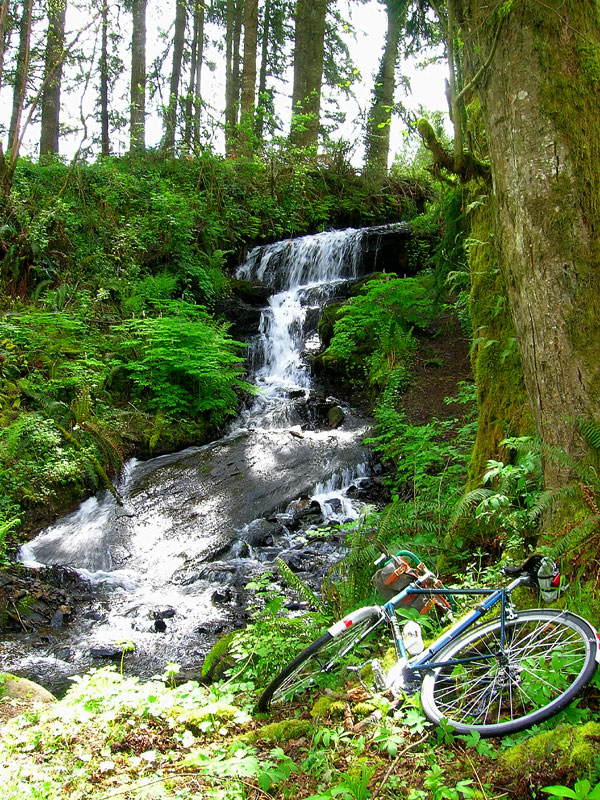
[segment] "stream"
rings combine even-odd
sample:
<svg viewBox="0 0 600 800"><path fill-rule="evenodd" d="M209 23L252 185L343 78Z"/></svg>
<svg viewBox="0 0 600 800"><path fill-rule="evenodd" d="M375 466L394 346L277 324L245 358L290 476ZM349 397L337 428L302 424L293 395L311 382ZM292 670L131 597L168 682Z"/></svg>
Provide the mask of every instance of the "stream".
<svg viewBox="0 0 600 800"><path fill-rule="evenodd" d="M82 585L71 592L81 597L66 620L25 634L9 634L0 644L2 669L37 680L50 689L61 690L72 676L112 658L118 662L126 644L125 671L145 677L163 673L167 662L177 662L184 673L198 674L202 660L221 632L245 624L249 596L244 584L271 567L277 555L315 588L343 552L342 537L306 538L307 529L323 523L337 524L357 517L369 478L369 452L361 445L371 420L319 386L310 373L310 355L320 349L317 327L321 309L332 298L347 296L350 285L362 274L382 268L377 240L387 237L391 228L333 231L253 249L237 276L274 289L261 312L259 330L248 342L249 371L259 390L219 441L142 462L132 459L124 466L118 487L122 505L109 492L90 499L21 548L20 561L35 570L51 564L64 566Z"/></svg>

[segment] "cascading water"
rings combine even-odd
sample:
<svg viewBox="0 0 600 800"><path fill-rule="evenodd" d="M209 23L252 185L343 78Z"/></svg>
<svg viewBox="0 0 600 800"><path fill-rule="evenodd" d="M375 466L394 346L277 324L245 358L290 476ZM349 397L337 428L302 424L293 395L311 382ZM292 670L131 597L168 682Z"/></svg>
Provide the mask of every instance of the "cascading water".
<svg viewBox="0 0 600 800"><path fill-rule="evenodd" d="M255 249L237 275L275 287L263 314L259 332L250 345L249 362L260 392L224 438L212 444L144 462L131 461L124 469L119 489L124 505L118 506L110 494L87 500L79 510L57 522L22 549L22 562L33 567L55 564L71 567L93 586L93 601L63 628L24 636L9 636L0 646L3 668L32 677L52 687L90 666L98 652L119 651L119 642L134 642L136 653L127 655L128 669L146 676L162 671L167 661L178 660L184 669L195 669L219 632L243 618L241 586L277 555L291 553L289 563L302 573L304 552L284 510L293 501L320 512L327 520L340 521L357 515L358 503L346 496L345 487L366 475L366 454L361 444L368 420L346 408L342 427L307 424L306 406L314 389L305 354L316 347L315 338L320 308L360 273L364 230L325 233ZM326 548L308 553L309 568L323 571L340 555Z"/></svg>

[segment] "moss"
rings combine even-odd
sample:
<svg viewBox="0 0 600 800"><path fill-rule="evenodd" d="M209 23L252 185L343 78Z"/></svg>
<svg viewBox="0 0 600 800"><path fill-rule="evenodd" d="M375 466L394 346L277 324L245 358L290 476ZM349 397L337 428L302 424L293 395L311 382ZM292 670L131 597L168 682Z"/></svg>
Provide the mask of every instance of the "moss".
<svg viewBox="0 0 600 800"><path fill-rule="evenodd" d="M469 253L469 261L471 276L471 290L470 301L474 339L471 356L473 372L477 388L478 412L478 429L469 469L468 489L473 488L478 484L488 459L499 456L499 443L505 437L532 434L534 429L527 398L519 355L515 343L515 334L507 309L506 289L497 263L493 233L493 198L489 197L473 212Z"/></svg>
<svg viewBox="0 0 600 800"><path fill-rule="evenodd" d="M500 775L511 781L517 776L521 782L526 781L532 786L542 786L554 780L561 782L574 779L582 775L588 768L593 766L600 753L600 723L590 722L583 725L561 725L553 730L533 736L503 752L499 755L497 763Z"/></svg>
<svg viewBox="0 0 600 800"><path fill-rule="evenodd" d="M346 708L347 703L334 696L321 696L312 707L311 712L311 716L315 719L322 717L337 719L343 718Z"/></svg>
<svg viewBox="0 0 600 800"><path fill-rule="evenodd" d="M218 702L214 702L205 706L187 711L178 718L185 724L193 728L208 720L215 721L230 721L234 719L239 712L239 708L226 703Z"/></svg>
<svg viewBox="0 0 600 800"><path fill-rule="evenodd" d="M259 729L248 733L239 738L245 741L251 743L258 741L274 742L281 743L298 739L311 735L314 727L312 721L304 720L288 719L266 725Z"/></svg>

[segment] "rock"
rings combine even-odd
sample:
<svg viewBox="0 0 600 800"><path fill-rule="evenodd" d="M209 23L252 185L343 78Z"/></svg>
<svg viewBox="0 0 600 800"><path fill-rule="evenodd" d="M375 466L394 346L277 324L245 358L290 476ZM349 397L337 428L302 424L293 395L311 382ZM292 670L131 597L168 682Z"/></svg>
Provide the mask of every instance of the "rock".
<svg viewBox="0 0 600 800"><path fill-rule="evenodd" d="M22 714L40 704L48 704L56 702L56 698L50 692L40 685L30 680L7 673L0 673L0 730L8 719Z"/></svg>
<svg viewBox="0 0 600 800"><path fill-rule="evenodd" d="M61 628L63 624L64 614L60 609L57 609L50 621L50 625L54 628Z"/></svg>
<svg viewBox="0 0 600 800"><path fill-rule="evenodd" d="M166 631L167 627L166 622L162 619L155 619L154 624L154 630L157 632L163 633Z"/></svg>
<svg viewBox="0 0 600 800"><path fill-rule="evenodd" d="M123 652L122 648L114 646L104 646L100 647L94 647L90 648L90 653L91 657L96 659L120 657Z"/></svg>
<svg viewBox="0 0 600 800"><path fill-rule="evenodd" d="M176 610L170 607L163 610L152 611L152 617L155 621L173 618L176 614Z"/></svg>
<svg viewBox="0 0 600 800"><path fill-rule="evenodd" d="M341 407L336 405L329 409L327 416L328 422L331 428L336 428L340 427L343 423L345 419L345 414Z"/></svg>
<svg viewBox="0 0 600 800"><path fill-rule="evenodd" d="M230 587L225 588L216 590L211 596L211 602L218 604L225 604L229 603L233 600L234 594Z"/></svg>

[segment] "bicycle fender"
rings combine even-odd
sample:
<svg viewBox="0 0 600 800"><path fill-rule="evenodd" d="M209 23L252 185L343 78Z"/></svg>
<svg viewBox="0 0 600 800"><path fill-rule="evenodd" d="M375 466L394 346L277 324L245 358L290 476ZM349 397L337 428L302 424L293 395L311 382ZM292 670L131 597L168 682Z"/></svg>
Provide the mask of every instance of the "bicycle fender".
<svg viewBox="0 0 600 800"><path fill-rule="evenodd" d="M371 606L358 609L332 625L327 631L332 637L336 637L356 623L370 616L382 616L382 612L380 606Z"/></svg>

